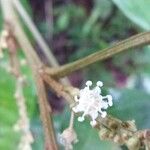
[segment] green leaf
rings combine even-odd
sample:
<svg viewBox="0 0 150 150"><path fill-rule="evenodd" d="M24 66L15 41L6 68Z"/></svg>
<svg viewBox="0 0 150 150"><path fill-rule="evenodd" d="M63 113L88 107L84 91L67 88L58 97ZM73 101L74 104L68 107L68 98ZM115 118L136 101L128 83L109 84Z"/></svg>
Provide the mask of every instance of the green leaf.
<svg viewBox="0 0 150 150"><path fill-rule="evenodd" d="M11 129L13 128L7 127L1 127L0 125L0 149L7 150L13 150L17 149L17 145L19 141L20 136L18 136L20 135Z"/></svg>
<svg viewBox="0 0 150 150"><path fill-rule="evenodd" d="M13 126L16 122L18 117L18 114L16 105L14 97L14 86L15 88L14 84L14 80L12 76L7 73L6 73L4 69L0 68L0 119L0 149L8 149L6 150L16 149L17 144L19 140L19 134L13 131Z"/></svg>
<svg viewBox="0 0 150 150"><path fill-rule="evenodd" d="M110 113L114 116L121 119L122 120L135 120L138 128L143 129L141 128L146 128L150 127L150 95L144 91L137 89L125 89L120 91L120 95L119 98L114 98L114 106L111 108Z"/></svg>
<svg viewBox="0 0 150 150"><path fill-rule="evenodd" d="M16 80L12 75L7 72L6 72L5 68L7 67L6 62L6 60L0 62L1 63L0 70L0 119L0 149L13 150L17 149L18 144L20 140L20 133L14 132L13 127L17 121L19 117L18 110L14 96L15 88L15 80ZM29 69L30 68L23 66L22 71L25 75L29 75L27 77L27 81L26 85L24 89L24 92L28 114L29 118L30 116L31 124L31 128L35 137L35 141L33 144L33 149L37 149L38 150L42 149L43 145L43 137L41 131L41 124L40 126L38 122L36 125L38 126L32 125L32 121L34 123L35 118L38 120L39 113L37 108L37 102L34 84L33 83L31 73Z"/></svg>
<svg viewBox="0 0 150 150"><path fill-rule="evenodd" d="M79 141L78 143L74 145L74 150L93 150L91 149L97 150L101 149L106 150L115 150L119 149L119 147L112 143L108 141L101 141L98 135L98 131L90 126L89 121L90 120L86 120L86 121L82 123L77 121L76 120L75 127L78 137Z"/></svg>
<svg viewBox="0 0 150 150"><path fill-rule="evenodd" d="M113 1L124 14L132 21L141 27L146 30L150 30L150 15L149 11L150 5L150 0L123 0L125 1L121 0L113 0Z"/></svg>

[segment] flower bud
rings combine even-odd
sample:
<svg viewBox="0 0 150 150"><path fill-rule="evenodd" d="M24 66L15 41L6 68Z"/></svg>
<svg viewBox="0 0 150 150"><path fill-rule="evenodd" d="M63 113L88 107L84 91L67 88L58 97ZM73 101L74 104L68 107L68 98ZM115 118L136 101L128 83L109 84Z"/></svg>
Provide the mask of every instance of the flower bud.
<svg viewBox="0 0 150 150"><path fill-rule="evenodd" d="M77 143L78 141L76 133L74 130L75 129L68 128L64 130L62 134L59 135L59 139L60 143L66 147L70 150L73 148L72 145L73 144Z"/></svg>
<svg viewBox="0 0 150 150"><path fill-rule="evenodd" d="M129 149L130 150L139 150L140 148L140 142L139 138L135 137L133 137L129 139L126 143L126 144Z"/></svg>

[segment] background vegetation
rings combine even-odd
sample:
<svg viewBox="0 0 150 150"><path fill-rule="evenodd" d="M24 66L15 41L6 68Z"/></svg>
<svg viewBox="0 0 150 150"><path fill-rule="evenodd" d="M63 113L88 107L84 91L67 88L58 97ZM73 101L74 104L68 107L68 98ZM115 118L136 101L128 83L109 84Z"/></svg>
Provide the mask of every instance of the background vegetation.
<svg viewBox="0 0 150 150"><path fill-rule="evenodd" d="M52 49L58 61L62 64L76 60L101 49L103 49L116 42L131 36L142 31L150 31L150 13L149 13L150 0L97 0L54 0L53 2L50 0L21 0L21 1ZM124 52L102 62L95 63L82 71L78 71L70 75L69 78L73 85L78 87L82 87L87 79L94 81L100 80L104 82L105 86L104 92L113 94L114 101L114 106L110 109L109 113L123 120L135 120L139 129L150 128L150 58L150 51L149 47L144 47ZM0 62L0 149L7 150L15 150L19 141L19 133L14 132L13 127L18 117L17 107L14 98L14 78L6 70L8 62L8 54L5 52L5 57ZM30 70L27 66L22 67L22 69L27 76L28 80L27 86L24 92L26 97L28 110L31 122L31 128L35 141L33 144L33 149L38 150L42 150L44 146L43 141L43 133L41 123L39 116L39 111L37 101L36 93ZM88 121L84 123L79 123L75 120L75 128L77 132L79 141L74 148L76 150L96 150L100 149L109 150L126 149L123 147L119 147L113 143L100 141L97 132L91 128ZM50 104L51 104L54 112L54 125L57 134L61 132L68 126L70 113L63 100L55 96L51 91L47 90ZM45 59L39 47L34 42L34 46L45 63L49 63ZM25 27L24 29L32 42L32 37L29 31ZM2 16L0 16L0 28L3 25ZM22 53L19 56L22 60L24 57Z"/></svg>

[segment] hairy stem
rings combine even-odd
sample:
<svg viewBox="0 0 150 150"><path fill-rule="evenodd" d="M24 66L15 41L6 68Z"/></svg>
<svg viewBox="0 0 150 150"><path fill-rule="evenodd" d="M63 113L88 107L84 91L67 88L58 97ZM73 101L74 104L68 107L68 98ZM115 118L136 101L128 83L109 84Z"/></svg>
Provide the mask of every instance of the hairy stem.
<svg viewBox="0 0 150 150"><path fill-rule="evenodd" d="M45 86L43 81L41 77L37 73L36 78L36 82L38 86L37 85L37 90L39 101L39 105L41 112L41 117L43 124L45 134L46 144L45 142L46 146L46 149L51 150L56 150L58 149L57 146L55 138L53 126L52 117L49 112L48 104L46 95L45 91Z"/></svg>
<svg viewBox="0 0 150 150"><path fill-rule="evenodd" d="M116 54L121 52L132 48L139 47L141 46L150 44L150 32L144 32L131 37L118 43L114 45L109 48L102 50L99 51L86 57L76 61L69 64L64 65L60 67L52 69L50 68L46 68L45 71L52 76L59 78L63 77L70 74L71 73L75 71L83 68L89 65L98 61L106 59Z"/></svg>
<svg viewBox="0 0 150 150"><path fill-rule="evenodd" d="M45 73L44 71L42 75L41 75L45 82L49 85L50 85L51 89L59 96L63 96L64 99L65 97L65 101L66 99L68 103L71 104L73 103L72 98L72 97L65 92L65 86L61 85L63 84L58 84L60 83L54 80L54 79L50 77L46 74Z"/></svg>

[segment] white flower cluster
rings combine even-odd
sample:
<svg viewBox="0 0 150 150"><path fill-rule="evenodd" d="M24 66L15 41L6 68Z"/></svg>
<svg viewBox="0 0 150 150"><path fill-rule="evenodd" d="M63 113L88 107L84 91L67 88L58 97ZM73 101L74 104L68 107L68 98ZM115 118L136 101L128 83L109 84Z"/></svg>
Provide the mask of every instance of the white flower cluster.
<svg viewBox="0 0 150 150"><path fill-rule="evenodd" d="M83 122L85 118L84 117L88 115L89 116L91 117L92 121L89 123L93 126L97 125L96 124L96 119L98 116L99 113L103 119L104 118L105 118L107 114L106 110L108 107L113 105L112 98L112 96L110 95L102 96L101 93L101 88L103 85L104 84L100 81L98 81L95 88L91 89L90 90L90 86L92 86L92 82L91 81L87 81L86 83L86 87L83 89L81 89L78 96L75 96L75 100L78 104L71 109L76 113L81 112L83 112L83 115L79 117L78 116L78 121Z"/></svg>

